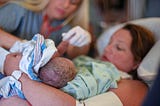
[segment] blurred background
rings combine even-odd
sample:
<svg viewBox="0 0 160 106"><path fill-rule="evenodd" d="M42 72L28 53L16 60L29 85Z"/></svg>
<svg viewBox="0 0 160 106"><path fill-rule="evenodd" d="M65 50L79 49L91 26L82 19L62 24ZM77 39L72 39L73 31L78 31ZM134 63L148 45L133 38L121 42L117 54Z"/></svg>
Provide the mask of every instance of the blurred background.
<svg viewBox="0 0 160 106"><path fill-rule="evenodd" d="M97 37L106 29L116 24L117 24L131 20L140 19L138 18L153 17L159 17L160 15L160 0L90 0L90 17L91 27L93 34Z"/></svg>

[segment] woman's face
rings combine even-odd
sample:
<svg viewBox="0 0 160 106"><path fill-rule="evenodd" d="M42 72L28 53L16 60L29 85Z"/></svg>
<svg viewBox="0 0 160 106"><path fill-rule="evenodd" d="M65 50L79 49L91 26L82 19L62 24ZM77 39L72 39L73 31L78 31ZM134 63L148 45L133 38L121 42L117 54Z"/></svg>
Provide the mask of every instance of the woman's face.
<svg viewBox="0 0 160 106"><path fill-rule="evenodd" d="M112 63L120 70L126 72L128 72L136 68L137 66L136 61L135 63L134 57L131 51L131 48L132 38L129 31L122 29L119 30L112 36L110 41L108 45L106 46L103 54L101 58L104 61L108 61Z"/></svg>
<svg viewBox="0 0 160 106"><path fill-rule="evenodd" d="M22 54L20 53L11 53L7 55L5 61L4 66L4 70L7 72L12 72L14 70L18 70L19 68L19 63L22 57Z"/></svg>
<svg viewBox="0 0 160 106"><path fill-rule="evenodd" d="M79 5L81 4L78 4L82 1L80 0L50 0L50 1L47 7L45 13L46 11L46 13L49 17L51 19L55 19L60 20L66 18L76 11L77 10Z"/></svg>

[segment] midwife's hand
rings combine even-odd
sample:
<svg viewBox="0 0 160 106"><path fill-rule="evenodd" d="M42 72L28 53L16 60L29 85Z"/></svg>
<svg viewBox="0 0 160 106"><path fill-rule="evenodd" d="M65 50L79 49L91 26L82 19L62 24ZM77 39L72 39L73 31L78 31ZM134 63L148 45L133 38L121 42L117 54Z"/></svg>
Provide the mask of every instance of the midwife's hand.
<svg viewBox="0 0 160 106"><path fill-rule="evenodd" d="M75 27L71 29L71 30L66 33L64 33L62 34L63 40L64 41L68 40L70 44L72 44L74 46L81 47L86 45L90 43L91 41L91 35L89 34L90 33L78 26Z"/></svg>

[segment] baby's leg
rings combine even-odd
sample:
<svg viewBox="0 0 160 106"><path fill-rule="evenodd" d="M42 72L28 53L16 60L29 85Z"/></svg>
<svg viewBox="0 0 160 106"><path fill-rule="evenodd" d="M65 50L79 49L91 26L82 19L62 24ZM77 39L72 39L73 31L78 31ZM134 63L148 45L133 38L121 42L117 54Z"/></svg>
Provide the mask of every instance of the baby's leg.
<svg viewBox="0 0 160 106"><path fill-rule="evenodd" d="M6 99L2 98L0 101L0 106L31 106L27 101L19 98L20 97L14 96Z"/></svg>

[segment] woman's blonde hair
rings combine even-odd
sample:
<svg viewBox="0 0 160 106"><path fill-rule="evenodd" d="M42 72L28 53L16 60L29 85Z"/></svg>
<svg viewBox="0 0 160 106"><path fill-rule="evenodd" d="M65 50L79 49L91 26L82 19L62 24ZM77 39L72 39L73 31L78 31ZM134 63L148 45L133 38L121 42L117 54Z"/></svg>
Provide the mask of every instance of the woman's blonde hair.
<svg viewBox="0 0 160 106"><path fill-rule="evenodd" d="M3 2L3 4L11 3L15 3L19 5L23 6L23 7L33 11L40 11L44 9L49 2L49 0L3 0L0 2Z"/></svg>
<svg viewBox="0 0 160 106"><path fill-rule="evenodd" d="M78 25L82 27L87 30L88 30L89 26L89 0L82 0L82 2L77 11L71 15L64 21L63 25L65 25L69 23L72 23L70 24L74 26ZM23 6L23 7L36 12L41 11L46 7L50 0L1 0L2 5L9 3L15 3L19 5Z"/></svg>
<svg viewBox="0 0 160 106"><path fill-rule="evenodd" d="M71 22L73 26L79 25L80 26L87 30L89 29L89 0L83 0L82 3L79 8L75 13L75 15L72 20Z"/></svg>

